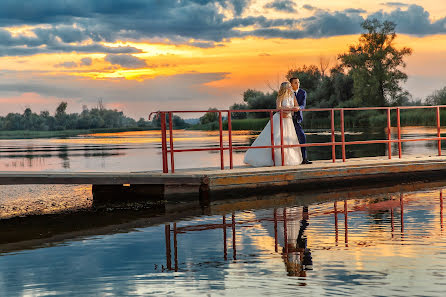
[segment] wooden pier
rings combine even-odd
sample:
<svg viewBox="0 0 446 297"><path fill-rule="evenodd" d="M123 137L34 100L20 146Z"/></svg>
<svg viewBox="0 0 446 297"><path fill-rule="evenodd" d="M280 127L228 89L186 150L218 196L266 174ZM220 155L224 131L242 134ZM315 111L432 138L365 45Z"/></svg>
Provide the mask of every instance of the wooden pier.
<svg viewBox="0 0 446 297"><path fill-rule="evenodd" d="M92 184L94 199L117 199L133 195L149 199L174 199L194 197L198 198L223 195L239 195L244 192L260 192L281 190L286 191L305 192L314 189L322 189L326 190L370 185L377 186L391 185L397 183L446 180L446 158L441 156L408 156L402 159L381 157L350 159L346 162L316 161L310 165L266 167L257 168L249 167L241 167L228 170L220 170L216 168L178 170L174 173L162 173L157 171L137 172L0 172L0 185L37 184Z"/></svg>

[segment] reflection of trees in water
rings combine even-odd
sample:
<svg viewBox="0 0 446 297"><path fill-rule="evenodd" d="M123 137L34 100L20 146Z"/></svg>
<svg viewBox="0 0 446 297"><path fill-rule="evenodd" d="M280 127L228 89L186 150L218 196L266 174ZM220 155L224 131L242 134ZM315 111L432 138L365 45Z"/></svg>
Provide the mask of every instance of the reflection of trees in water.
<svg viewBox="0 0 446 297"><path fill-rule="evenodd" d="M125 151L126 147L118 146L113 147L107 146L89 146L87 145L79 147L77 146L61 145L59 146L27 146L26 148L10 147L4 147L0 149L1 158L9 161L3 166L16 168L17 167L25 168L40 167L44 166L47 159L54 158L58 158L62 160L62 168L70 168L70 158L76 157L93 158L102 158L125 155Z"/></svg>
<svg viewBox="0 0 446 297"><path fill-rule="evenodd" d="M70 168L70 164L68 154L68 146L66 145L61 145L63 146L59 146L58 151L58 156L61 160L62 158L62 167L66 169Z"/></svg>

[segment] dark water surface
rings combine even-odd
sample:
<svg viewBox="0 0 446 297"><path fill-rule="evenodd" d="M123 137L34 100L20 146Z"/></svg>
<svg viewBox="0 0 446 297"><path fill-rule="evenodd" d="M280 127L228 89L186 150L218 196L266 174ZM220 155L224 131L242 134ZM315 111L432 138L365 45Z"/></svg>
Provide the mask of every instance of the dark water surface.
<svg viewBox="0 0 446 297"><path fill-rule="evenodd" d="M91 214L78 214L21 218L3 220L0 261L0 296L7 296L257 296L261 295L290 296L300 295L309 296L442 296L446 288L446 241L443 218L443 187L418 191L387 189L366 195L367 191L328 193L307 197L300 194L285 193L270 197L252 197L234 201L224 201L205 207L147 212L123 213L108 211Z"/></svg>

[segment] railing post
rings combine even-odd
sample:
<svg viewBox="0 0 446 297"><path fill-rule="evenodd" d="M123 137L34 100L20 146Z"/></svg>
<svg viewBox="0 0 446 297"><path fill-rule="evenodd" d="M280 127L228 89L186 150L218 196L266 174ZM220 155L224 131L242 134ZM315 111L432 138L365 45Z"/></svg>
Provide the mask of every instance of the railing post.
<svg viewBox="0 0 446 297"><path fill-rule="evenodd" d="M233 155L232 138L232 123L231 118L232 116L231 111L228 111L228 134L229 150L230 168L231 169L233 169Z"/></svg>
<svg viewBox="0 0 446 297"><path fill-rule="evenodd" d="M335 149L335 133L334 116L334 109L331 109L331 131L332 149L332 156L333 164L336 160Z"/></svg>
<svg viewBox="0 0 446 297"><path fill-rule="evenodd" d="M169 132L170 148L171 166L171 172L173 173L175 172L174 161L174 156L173 137L173 117L172 112L169 112Z"/></svg>
<svg viewBox="0 0 446 297"><path fill-rule="evenodd" d="M224 158L223 141L223 135L222 118L222 114L220 110L219 113L219 121L220 139L220 154L221 168L223 171L224 167Z"/></svg>
<svg viewBox="0 0 446 297"><path fill-rule="evenodd" d="M345 139L344 122L344 109L342 109L340 110L341 126L341 131L342 149L342 157L344 163L346 160L345 143Z"/></svg>
<svg viewBox="0 0 446 297"><path fill-rule="evenodd" d="M399 158L403 157L402 156L402 152L401 137L401 132L400 115L400 109L398 106L397 111L397 120L398 138L398 142Z"/></svg>
<svg viewBox="0 0 446 297"><path fill-rule="evenodd" d="M387 137L389 142L388 143L388 158L391 159L392 150L391 147L392 142L391 141L391 109L389 108L387 108Z"/></svg>
<svg viewBox="0 0 446 297"><path fill-rule="evenodd" d="M167 141L166 122L165 114L164 112L160 112L159 116L162 118L160 118L161 128L162 148L162 153L163 169L163 173L167 173L169 172L168 168L167 155Z"/></svg>
<svg viewBox="0 0 446 297"><path fill-rule="evenodd" d="M275 153L274 144L275 146L274 139L274 132L273 117L273 113L274 112L270 111L270 125L271 139L271 143L272 149L271 147L272 157L273 164L275 167Z"/></svg>
<svg viewBox="0 0 446 297"><path fill-rule="evenodd" d="M280 129L281 147L281 164L283 167L285 163L284 156L284 149L283 144L284 146L283 139L283 112L284 111L280 110Z"/></svg>
<svg viewBox="0 0 446 297"><path fill-rule="evenodd" d="M438 141L438 156L441 156L441 141L440 137L441 137L440 118L440 107L438 106L436 107L437 121L437 137L439 138Z"/></svg>

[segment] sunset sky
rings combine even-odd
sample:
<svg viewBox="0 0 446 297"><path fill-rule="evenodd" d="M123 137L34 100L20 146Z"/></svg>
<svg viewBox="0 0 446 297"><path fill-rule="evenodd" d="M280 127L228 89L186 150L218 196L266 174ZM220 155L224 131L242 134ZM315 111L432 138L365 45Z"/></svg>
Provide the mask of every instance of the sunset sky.
<svg viewBox="0 0 446 297"><path fill-rule="evenodd" d="M225 108L235 102L241 102L241 95L248 87L268 92L282 81L288 69L306 64L317 64L321 56L330 60L334 66L336 55L348 50L348 45L356 43L361 32L360 23L368 18L394 21L397 25L397 46L411 47L414 52L406 61L409 78L404 87L417 99L422 99L436 90L446 86L446 1L433 0L394 2L327 0L117 0L110 1L94 0L1 0L0 6L0 116L12 112L22 112L27 106L36 112L46 109L53 113L60 100L68 101L68 112L79 112L84 104L92 108L100 97L107 108L116 108L135 118L145 117L154 110Z"/></svg>

